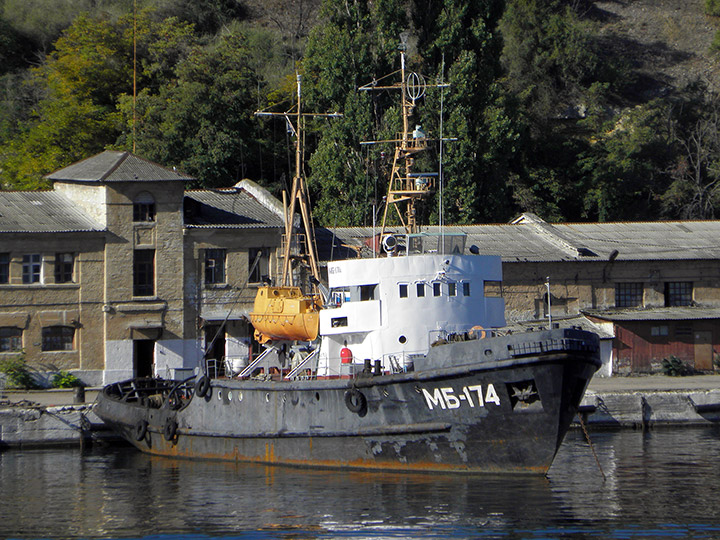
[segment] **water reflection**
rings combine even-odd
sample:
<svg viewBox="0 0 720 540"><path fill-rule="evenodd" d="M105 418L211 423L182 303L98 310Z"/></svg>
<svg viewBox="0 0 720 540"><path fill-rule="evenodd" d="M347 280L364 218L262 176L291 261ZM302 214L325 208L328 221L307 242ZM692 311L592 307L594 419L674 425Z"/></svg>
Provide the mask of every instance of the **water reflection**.
<svg viewBox="0 0 720 540"><path fill-rule="evenodd" d="M676 536L715 535L715 494L720 487L720 472L715 463L720 444L717 428L643 432L624 431L592 434L604 479L581 433L571 432L547 478L520 476L482 476L402 474L290 469L214 462L196 462L149 457L130 448L96 450L10 451L0 454L0 537L88 538L142 537L152 535L251 536L255 538L388 538L451 537L455 538L544 537L557 538L606 537L650 538L661 529Z"/></svg>

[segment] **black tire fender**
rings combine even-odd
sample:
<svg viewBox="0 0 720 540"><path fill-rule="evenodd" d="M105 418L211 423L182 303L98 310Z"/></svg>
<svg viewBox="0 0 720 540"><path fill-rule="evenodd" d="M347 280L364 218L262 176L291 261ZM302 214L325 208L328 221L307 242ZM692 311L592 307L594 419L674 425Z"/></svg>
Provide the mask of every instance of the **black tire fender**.
<svg viewBox="0 0 720 540"><path fill-rule="evenodd" d="M133 434L135 440L139 442L143 440L147 434L148 426L148 421L144 420L140 420L135 424Z"/></svg>
<svg viewBox="0 0 720 540"><path fill-rule="evenodd" d="M210 389L210 379L206 376L202 376L196 385L195 392L198 397L202 398L207 394Z"/></svg>
<svg viewBox="0 0 720 540"><path fill-rule="evenodd" d="M346 406L351 412L356 413L360 413L367 408L367 400L363 393L355 388L351 388L345 392L344 398Z"/></svg>
<svg viewBox="0 0 720 540"><path fill-rule="evenodd" d="M177 422L172 418L168 418L165 424L164 430L163 434L166 441L172 441L175 437L177 430Z"/></svg>

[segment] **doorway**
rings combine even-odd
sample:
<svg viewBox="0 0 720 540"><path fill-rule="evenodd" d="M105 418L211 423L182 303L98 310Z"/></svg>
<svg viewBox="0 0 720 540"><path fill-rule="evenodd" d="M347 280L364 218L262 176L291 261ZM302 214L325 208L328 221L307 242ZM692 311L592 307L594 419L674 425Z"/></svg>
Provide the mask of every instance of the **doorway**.
<svg viewBox="0 0 720 540"><path fill-rule="evenodd" d="M224 328L222 324L207 324L205 327L205 343L206 351L205 356L207 364L207 373L211 378L223 376L225 372L224 360L226 347L226 338Z"/></svg>
<svg viewBox="0 0 720 540"><path fill-rule="evenodd" d="M712 335L712 331L694 331L694 366L696 370L709 371L713 370L713 358Z"/></svg>
<svg viewBox="0 0 720 540"><path fill-rule="evenodd" d="M155 340L133 340L133 371L136 377L152 377L154 374L155 344Z"/></svg>

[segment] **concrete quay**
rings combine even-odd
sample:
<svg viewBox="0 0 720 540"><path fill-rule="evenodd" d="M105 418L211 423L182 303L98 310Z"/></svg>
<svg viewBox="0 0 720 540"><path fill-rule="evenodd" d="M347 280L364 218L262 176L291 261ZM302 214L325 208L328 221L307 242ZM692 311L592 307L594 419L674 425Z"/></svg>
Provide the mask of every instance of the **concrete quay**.
<svg viewBox="0 0 720 540"><path fill-rule="evenodd" d="M706 375L679 377L656 376L597 377L592 380L581 405L580 415L587 428L628 428L645 429L653 427L707 425L720 422L720 375ZM77 403L78 397L73 390L55 390L27 391L5 390L0 395L0 449L89 444L97 442L113 442L119 440L91 410L99 388L85 390L83 402ZM581 423L576 419L575 427Z"/></svg>
<svg viewBox="0 0 720 540"><path fill-rule="evenodd" d="M592 380L581 404L580 413L586 426L608 428L637 428L646 429L651 427L676 426L709 425L720 422L720 375L703 375L680 377L670 377L662 375L614 377L603 378L598 376Z"/></svg>
<svg viewBox="0 0 720 540"><path fill-rule="evenodd" d="M6 390L0 393L0 450L11 448L31 448L57 446L79 446L104 441L109 442L117 439L94 413L92 408L98 389L85 390L83 402L78 403L78 397L74 390L58 390L24 391Z"/></svg>

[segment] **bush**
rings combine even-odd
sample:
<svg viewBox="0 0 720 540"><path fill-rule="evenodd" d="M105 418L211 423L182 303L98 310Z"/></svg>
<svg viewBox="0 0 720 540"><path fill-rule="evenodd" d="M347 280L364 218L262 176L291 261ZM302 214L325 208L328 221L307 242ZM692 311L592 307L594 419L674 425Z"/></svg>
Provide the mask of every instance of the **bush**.
<svg viewBox="0 0 720 540"><path fill-rule="evenodd" d="M0 359L0 373L4 374L10 387L22 389L36 389L40 387L26 363L24 355L20 355L8 358Z"/></svg>
<svg viewBox="0 0 720 540"><path fill-rule="evenodd" d="M720 0L705 0L705 14L712 16L720 16Z"/></svg>
<svg viewBox="0 0 720 540"><path fill-rule="evenodd" d="M669 358L662 360L662 369L664 374L668 376L684 376L692 374L693 370L690 366L671 354Z"/></svg>
<svg viewBox="0 0 720 540"><path fill-rule="evenodd" d="M53 388L70 388L79 387L83 385L80 379L74 375L66 371L61 371L52 377L51 384Z"/></svg>

